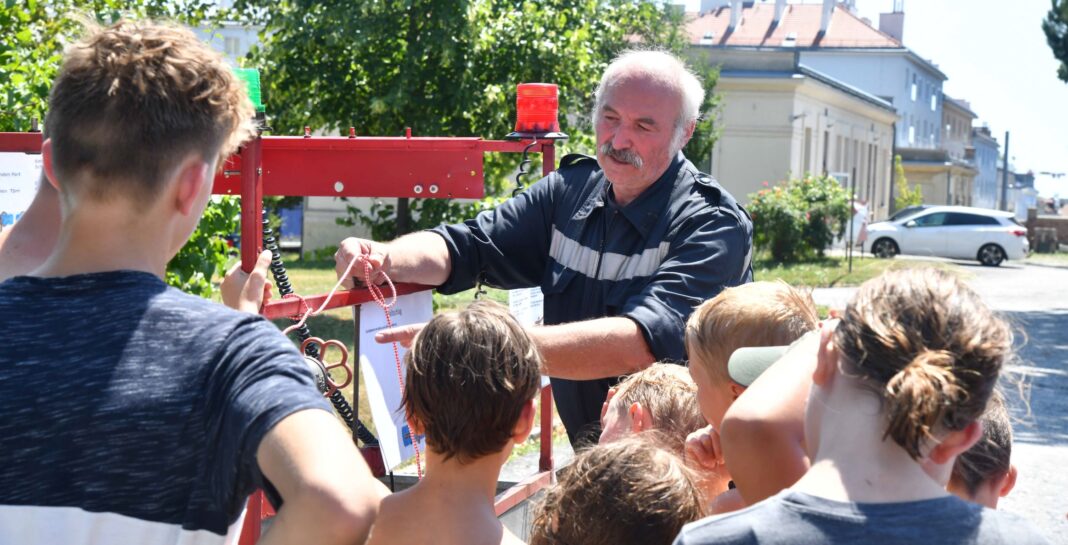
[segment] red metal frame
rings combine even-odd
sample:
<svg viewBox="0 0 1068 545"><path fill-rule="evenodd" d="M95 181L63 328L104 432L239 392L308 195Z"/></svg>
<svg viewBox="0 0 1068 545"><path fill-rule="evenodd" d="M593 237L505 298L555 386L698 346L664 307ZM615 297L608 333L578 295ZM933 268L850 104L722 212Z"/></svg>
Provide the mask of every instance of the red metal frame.
<svg viewBox="0 0 1068 545"><path fill-rule="evenodd" d="M446 198L479 198L483 196L483 154L490 152L523 152L531 140L507 141L464 138L412 137L408 130L406 137L258 137L226 160L214 183L213 194L241 194L241 268L250 272L263 245L262 223L263 197L270 195L302 196ZM499 516L553 481L552 433L553 407L551 387L547 386L541 390L541 423L539 472L503 493L495 504ZM239 545L252 545L259 539L261 521L275 514L260 491L250 497ZM40 153L42 142L41 133L0 133L0 152ZM296 315L303 309L299 300L289 298L266 301L261 313L271 319ZM367 289L337 292L325 309L357 305L373 301ZM529 151L542 154L542 174L547 175L555 169L555 149L553 140L542 140ZM398 294L412 293L428 287L411 284L397 284ZM325 295L304 296L306 303L315 309L324 302ZM371 465L381 467L380 453L377 460L369 460Z"/></svg>
<svg viewBox="0 0 1068 545"><path fill-rule="evenodd" d="M241 196L242 269L250 271L262 246L262 199L264 195L403 197L445 198L456 197L479 198L483 193L482 154L489 152L523 152L532 141L496 141L473 138L405 138L261 137L247 144L240 153L228 159L215 181L214 193L231 194L239 189ZM551 387L547 386L541 390L541 422L539 472L503 493L495 504L499 516L553 482L552 434L553 406ZM261 491L251 497L239 545L252 545L259 539L260 521L274 514ZM296 298L266 301L261 311L268 318L295 316L304 309L303 304ZM329 309L363 304L374 300L366 289L337 292L324 308ZM545 140L534 146L532 152L542 154L542 174L547 175L555 169L555 149L553 140ZM305 303L312 308L320 308L327 295L304 296ZM397 294L411 293L428 287L411 284L397 284ZM380 451L362 451L371 465L381 467Z"/></svg>

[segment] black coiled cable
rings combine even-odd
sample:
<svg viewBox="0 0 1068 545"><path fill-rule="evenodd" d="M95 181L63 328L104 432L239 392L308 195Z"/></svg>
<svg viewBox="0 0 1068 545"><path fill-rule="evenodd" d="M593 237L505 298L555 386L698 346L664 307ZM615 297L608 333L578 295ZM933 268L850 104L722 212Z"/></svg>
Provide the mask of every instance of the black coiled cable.
<svg viewBox="0 0 1068 545"><path fill-rule="evenodd" d="M270 267L271 273L281 297L294 293L281 257L279 245L269 224L268 211L264 207L262 215L263 242L264 248L270 251L272 256ZM335 390L329 397L336 411L351 429L354 430L356 436L364 446L379 446L379 441L356 416L352 407L343 396L340 390ZM298 337L302 343L312 336L306 322L297 329ZM320 358L318 346L311 342L304 351L315 360ZM353 373L357 372L354 365Z"/></svg>

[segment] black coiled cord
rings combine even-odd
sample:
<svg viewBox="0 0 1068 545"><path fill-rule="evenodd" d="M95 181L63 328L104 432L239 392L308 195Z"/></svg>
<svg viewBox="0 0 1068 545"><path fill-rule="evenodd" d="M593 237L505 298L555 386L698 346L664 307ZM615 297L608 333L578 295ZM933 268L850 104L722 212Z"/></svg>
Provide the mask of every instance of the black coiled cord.
<svg viewBox="0 0 1068 545"><path fill-rule="evenodd" d="M265 248L271 252L272 257L270 265L270 270L281 297L294 293L282 260L278 241L274 236L273 230L269 226L268 211L264 207L262 215L263 243ZM370 431L356 416L352 407L339 390L335 390L329 398L336 411L346 423L354 432L359 441L365 446L379 446L379 441ZM302 343L312 336L306 322L297 329L298 337ZM320 358L318 346L312 342L304 349L308 356L316 359Z"/></svg>

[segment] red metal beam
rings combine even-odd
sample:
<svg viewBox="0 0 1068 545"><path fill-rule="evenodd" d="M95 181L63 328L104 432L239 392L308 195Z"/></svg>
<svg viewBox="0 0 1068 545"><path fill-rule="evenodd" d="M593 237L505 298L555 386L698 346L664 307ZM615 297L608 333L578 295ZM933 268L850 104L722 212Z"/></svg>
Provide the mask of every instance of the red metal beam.
<svg viewBox="0 0 1068 545"><path fill-rule="evenodd" d="M490 141L473 138L402 137L398 138L364 137L347 138L335 137L290 137L269 136L261 138L263 191L265 195L357 197L466 198L480 198L484 195L483 182L483 154L487 152L521 152L530 141ZM245 154L230 157L215 180L214 194L239 194L242 189L239 185ZM541 148L552 147L552 141L547 141Z"/></svg>
<svg viewBox="0 0 1068 545"><path fill-rule="evenodd" d="M305 304L312 309L318 309L326 299L326 294L305 297L303 304L299 298L292 297L266 301L260 313L268 319L274 319L298 316L305 310ZM355 289L346 291L339 291L334 294L330 302L323 310L359 305L374 301L369 291L365 289ZM403 284L395 284L397 295L404 295L433 288L428 286L416 284Z"/></svg>
<svg viewBox="0 0 1068 545"><path fill-rule="evenodd" d="M542 471L516 484L497 497L495 503L495 515L499 517L522 502L532 497L539 491L550 485L554 479L552 471Z"/></svg>
<svg viewBox="0 0 1068 545"><path fill-rule="evenodd" d="M41 132L0 132L0 152L18 152L40 154L43 142Z"/></svg>

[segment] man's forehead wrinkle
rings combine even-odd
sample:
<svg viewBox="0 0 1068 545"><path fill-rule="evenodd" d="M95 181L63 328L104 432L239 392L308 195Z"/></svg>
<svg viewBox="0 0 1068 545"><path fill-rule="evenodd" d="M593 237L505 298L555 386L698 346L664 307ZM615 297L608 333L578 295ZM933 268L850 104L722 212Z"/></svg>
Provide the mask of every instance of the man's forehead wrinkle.
<svg viewBox="0 0 1068 545"><path fill-rule="evenodd" d="M632 118L634 122L652 125L658 125L660 124L656 118L644 112L636 114L625 115L612 106L607 100L602 107L602 112L609 112L621 117ZM642 103L641 108L648 108L659 113L663 108L657 108L655 104L650 103L648 104ZM635 115L639 115L641 117L635 117Z"/></svg>

